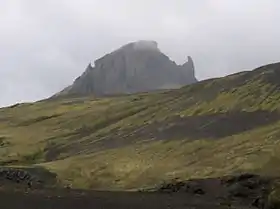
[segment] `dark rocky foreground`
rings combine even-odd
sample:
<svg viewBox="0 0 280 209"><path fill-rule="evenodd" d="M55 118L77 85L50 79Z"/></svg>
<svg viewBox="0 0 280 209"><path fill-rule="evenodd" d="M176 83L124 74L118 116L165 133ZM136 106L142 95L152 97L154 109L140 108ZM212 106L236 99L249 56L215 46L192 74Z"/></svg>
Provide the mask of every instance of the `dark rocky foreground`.
<svg viewBox="0 0 280 209"><path fill-rule="evenodd" d="M77 208L84 209L98 208L103 209L114 209L118 208L125 209L140 209L144 208L165 209L178 209L199 208L204 209L243 208L264 208L268 209L267 198L269 194L271 185L275 179L266 177L266 178L251 174L244 174L236 176L231 176L213 179L201 179L186 181L182 181L176 180L159 185L153 192L141 191L143 192L103 192L79 190L73 190L69 188L53 189L45 187L34 188L32 184L26 184L25 181L19 181L17 171L10 171L15 177L14 179L6 175L5 180L0 181L1 184L0 195L1 208L8 209L26 208L31 209L56 209L73 209ZM29 174L22 173L20 179ZM8 186L10 181L12 187ZM29 179L31 177L24 177Z"/></svg>
<svg viewBox="0 0 280 209"><path fill-rule="evenodd" d="M53 191L33 191L33 192L1 191L0 194L1 208L10 209L20 209L24 208L33 209L75 209L77 208L84 209L141 209L145 208L162 209L180 209L195 208L206 209L227 208L231 205L232 208L257 208L252 206L238 203L231 204L227 202L223 203L218 200L214 200L210 198L183 194L171 194L149 193L133 193L97 192L89 192L85 193L81 192Z"/></svg>

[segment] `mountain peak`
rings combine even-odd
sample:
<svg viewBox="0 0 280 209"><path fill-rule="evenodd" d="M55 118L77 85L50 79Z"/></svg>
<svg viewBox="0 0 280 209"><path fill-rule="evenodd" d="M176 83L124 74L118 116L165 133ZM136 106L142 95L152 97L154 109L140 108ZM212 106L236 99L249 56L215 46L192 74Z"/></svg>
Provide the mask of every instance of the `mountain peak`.
<svg viewBox="0 0 280 209"><path fill-rule="evenodd" d="M198 82L194 76L194 64L192 58L188 56L188 62L181 66L170 60L168 57L159 50L157 41L147 40L140 40L138 41L129 43L114 51L94 61L94 68L90 63L83 74L69 87L68 87L56 95L64 94L84 95L93 94L97 96L105 95L143 92L163 89L178 88L191 83Z"/></svg>
<svg viewBox="0 0 280 209"><path fill-rule="evenodd" d="M158 43L156 41L140 40L140 41L132 43L133 45L134 50L144 50L155 51L159 51L158 47Z"/></svg>
<svg viewBox="0 0 280 209"><path fill-rule="evenodd" d="M158 43L156 41L148 40L138 40L140 41L132 42L131 42L121 47L112 53L116 53L121 52L126 53L143 52L160 52L159 48L158 47Z"/></svg>

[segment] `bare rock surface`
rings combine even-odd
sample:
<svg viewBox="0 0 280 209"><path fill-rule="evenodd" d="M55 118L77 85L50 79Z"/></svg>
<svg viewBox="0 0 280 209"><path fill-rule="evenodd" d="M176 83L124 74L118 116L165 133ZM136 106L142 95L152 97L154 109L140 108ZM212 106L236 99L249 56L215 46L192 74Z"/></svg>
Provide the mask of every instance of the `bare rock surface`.
<svg viewBox="0 0 280 209"><path fill-rule="evenodd" d="M188 61L182 65L178 65L159 50L158 45L155 41L138 41L126 45L115 51L114 51L95 61L93 66L89 64L84 73L75 80L73 84L54 96L71 95L81 96L90 95L101 96L106 95L121 94L125 94L150 91L164 89L170 89L179 88L185 85L197 82L195 75L194 63L191 57L188 55Z"/></svg>

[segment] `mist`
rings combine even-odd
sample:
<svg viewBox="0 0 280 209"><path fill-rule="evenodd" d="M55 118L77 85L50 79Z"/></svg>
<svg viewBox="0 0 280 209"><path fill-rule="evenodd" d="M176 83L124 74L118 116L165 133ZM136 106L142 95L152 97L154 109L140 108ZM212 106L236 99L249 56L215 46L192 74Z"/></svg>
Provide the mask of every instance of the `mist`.
<svg viewBox="0 0 280 209"><path fill-rule="evenodd" d="M200 80L214 77L218 77L245 70L250 70L261 65L280 61L280 30L278 26L280 19L280 2L276 0L202 0L198 1L188 0L117 0L77 0L0 0L0 107L20 102L31 102L48 97L70 84L84 71L89 62L95 60L127 43L140 40L152 40L157 41L159 49L179 64L184 63L189 55L194 59L196 70L196 77Z"/></svg>

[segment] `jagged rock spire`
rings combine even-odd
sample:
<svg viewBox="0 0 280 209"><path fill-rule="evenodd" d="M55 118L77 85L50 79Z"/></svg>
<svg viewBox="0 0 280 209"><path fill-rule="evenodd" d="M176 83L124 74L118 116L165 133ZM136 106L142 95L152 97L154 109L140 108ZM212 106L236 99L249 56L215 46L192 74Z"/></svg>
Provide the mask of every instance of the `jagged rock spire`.
<svg viewBox="0 0 280 209"><path fill-rule="evenodd" d="M90 62L84 73L71 85L58 94L66 94L85 95L92 94L97 96L117 94L143 92L164 89L178 88L197 81L194 75L194 64L192 58L188 56L188 62L181 66L172 61L158 49L158 43L154 41L149 41L141 40L141 41L130 43L114 51L95 61L93 67Z"/></svg>

